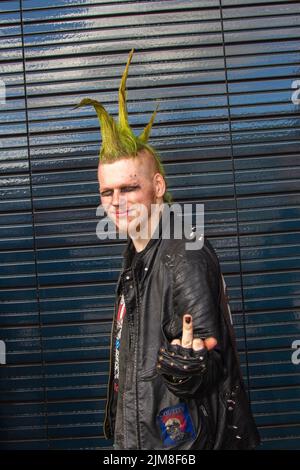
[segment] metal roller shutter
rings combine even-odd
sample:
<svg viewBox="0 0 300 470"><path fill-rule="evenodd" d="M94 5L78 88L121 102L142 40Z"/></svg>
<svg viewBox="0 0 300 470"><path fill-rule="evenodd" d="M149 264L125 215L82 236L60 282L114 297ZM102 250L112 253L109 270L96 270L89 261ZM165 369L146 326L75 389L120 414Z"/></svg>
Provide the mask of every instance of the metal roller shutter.
<svg viewBox="0 0 300 470"><path fill-rule="evenodd" d="M7 102L0 106L1 126L0 162L1 167L0 262L1 339L7 346L7 364L1 366L0 445L2 449L51 449L108 448L112 443L103 439L102 426L106 393L114 286L120 269L123 244L98 240L95 232L99 199L96 174L99 146L99 128L92 109L72 110L82 97L92 96L103 102L112 114L117 114L117 91L129 50L135 48L128 80L128 104L131 123L137 133L146 125L158 99L160 106L150 142L159 149L165 163L170 188L176 201L205 203L205 229L219 256L228 288L244 374L263 441L262 448L300 448L299 389L299 365L292 363L292 343L299 338L299 105L292 103L292 81L299 79L300 2L247 0L167 1L20 0L0 1L1 41L1 86L6 88Z"/></svg>

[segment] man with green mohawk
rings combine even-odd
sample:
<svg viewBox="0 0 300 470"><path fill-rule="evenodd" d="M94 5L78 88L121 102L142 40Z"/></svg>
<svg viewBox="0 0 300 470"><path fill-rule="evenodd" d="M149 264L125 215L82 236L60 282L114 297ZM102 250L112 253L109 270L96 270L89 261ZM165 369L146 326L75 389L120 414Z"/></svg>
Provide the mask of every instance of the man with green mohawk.
<svg viewBox="0 0 300 470"><path fill-rule="evenodd" d="M171 195L166 189L165 173L158 152L147 143L157 110L153 114L149 123L139 136L135 136L129 125L126 102L126 83L129 67L133 54L131 50L119 89L119 118L117 123L97 100L83 99L78 106L93 105L100 121L102 137L98 175L102 205L120 232L125 232L129 238L124 254L123 264L116 288L116 298L111 340L110 373L103 433L107 439L114 438L114 449L252 449L258 444L259 438L251 413L240 370L224 283L217 256L205 236L200 250L187 250L185 237L178 238L174 230L174 220L177 215L170 211Z"/></svg>
<svg viewBox="0 0 300 470"><path fill-rule="evenodd" d="M158 152L147 143L157 111L155 110L148 124L139 136L135 136L129 124L126 100L127 95L126 86L129 66L134 52L132 48L122 78L119 89L119 118L117 123L100 102L87 98L83 99L77 107L91 105L95 108L100 124L102 136L102 144L99 157L98 177L100 185L101 202L107 213L121 232L128 232L128 225L137 215L137 205L143 204L148 212L147 220L149 229L146 238L136 239L136 246L141 250L147 243L151 237L157 215L150 211L151 203L161 206L163 202L168 203L172 201L171 195L166 189L165 172ZM113 193L111 186L118 186L118 182L123 187ZM133 202L134 198L135 210L128 208L126 203ZM123 197L130 192L134 197ZM118 197L112 202L111 194ZM117 178L122 181L112 181ZM109 180L109 188L106 187Z"/></svg>

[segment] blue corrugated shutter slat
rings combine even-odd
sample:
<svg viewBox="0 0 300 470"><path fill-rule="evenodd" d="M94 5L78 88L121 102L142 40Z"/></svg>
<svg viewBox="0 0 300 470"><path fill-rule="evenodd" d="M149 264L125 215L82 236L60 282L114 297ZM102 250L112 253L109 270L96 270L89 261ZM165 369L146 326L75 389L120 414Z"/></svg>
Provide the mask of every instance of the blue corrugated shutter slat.
<svg viewBox="0 0 300 470"><path fill-rule="evenodd" d="M253 410L263 439L262 449L300 448L300 390L299 367L291 362L292 342L299 337L299 266L300 250L299 227L299 106L292 103L292 81L299 79L300 3L281 0L159 0L123 2L118 0L16 0L0 2L1 54L1 79L6 87L6 102L0 105L0 310L1 339L7 344L7 365L0 365L0 449L53 449L110 448L112 443L105 441L102 430L108 375L109 348L115 284L118 276L124 243L99 240L96 235L96 209L99 199L96 169L100 142L98 122L92 109L72 110L82 97L91 96L102 101L112 114L116 116L118 86L130 49L136 48L127 83L130 121L136 132L142 131L159 99L160 107L152 132L151 143L158 148L165 164L169 186L176 201L205 203L206 232L219 256L228 289L244 376L249 387Z"/></svg>

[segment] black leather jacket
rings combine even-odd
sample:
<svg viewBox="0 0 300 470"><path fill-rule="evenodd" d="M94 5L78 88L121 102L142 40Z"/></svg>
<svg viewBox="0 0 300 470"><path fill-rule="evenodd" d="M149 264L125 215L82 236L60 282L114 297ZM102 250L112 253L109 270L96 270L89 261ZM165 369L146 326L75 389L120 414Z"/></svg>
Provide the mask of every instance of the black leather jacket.
<svg viewBox="0 0 300 470"><path fill-rule="evenodd" d="M241 374L222 276L216 254L206 238L200 250L185 250L185 239L176 239L171 235L171 239L163 239L161 221L157 228L160 237L151 239L140 255L135 265L131 265L134 249L131 239L125 249L123 268L118 281L114 320L112 325L110 375L104 425L104 434L107 439L114 437L115 449L253 449L259 444L259 436L250 409ZM170 344L171 340L182 336L182 315L189 312L193 317L194 337L206 338L210 336L217 338L218 344L213 350L194 351ZM122 289L125 297L126 313L123 323L120 351L118 400L116 414L113 405L114 340L116 321L117 299Z"/></svg>

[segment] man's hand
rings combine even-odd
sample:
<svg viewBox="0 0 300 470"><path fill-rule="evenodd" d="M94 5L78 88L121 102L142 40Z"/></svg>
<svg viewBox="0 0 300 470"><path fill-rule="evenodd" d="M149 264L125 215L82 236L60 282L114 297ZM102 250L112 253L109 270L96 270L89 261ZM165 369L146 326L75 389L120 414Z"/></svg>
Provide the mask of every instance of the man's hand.
<svg viewBox="0 0 300 470"><path fill-rule="evenodd" d="M200 338L193 338L193 327L192 316L186 313L183 317L182 339L175 339L160 348L158 355L157 369L159 373L163 374L165 378L173 383L182 383L184 378L190 378L195 375L198 376L206 373L207 367L208 351L217 345L217 341L214 337L210 337L203 340ZM198 377L196 381L200 381Z"/></svg>
<svg viewBox="0 0 300 470"><path fill-rule="evenodd" d="M171 345L179 345L185 348L191 348L195 351L201 350L205 347L208 350L213 349L217 344L217 340L213 337L206 338L204 341L199 338L193 338L193 327L192 316L186 313L183 317L183 328L182 339L176 339L172 340Z"/></svg>

